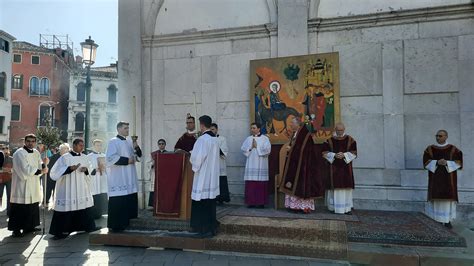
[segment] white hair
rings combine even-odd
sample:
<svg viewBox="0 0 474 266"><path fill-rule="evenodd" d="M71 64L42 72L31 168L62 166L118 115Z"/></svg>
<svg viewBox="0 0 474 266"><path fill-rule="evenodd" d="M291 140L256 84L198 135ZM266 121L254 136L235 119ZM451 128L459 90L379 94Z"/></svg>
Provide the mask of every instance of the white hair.
<svg viewBox="0 0 474 266"><path fill-rule="evenodd" d="M59 146L59 150L60 154L63 154L70 151L70 145L68 143L64 143Z"/></svg>
<svg viewBox="0 0 474 266"><path fill-rule="evenodd" d="M292 116L294 117L290 120L293 121L297 122L298 125L301 125L302 123L301 118L296 116Z"/></svg>

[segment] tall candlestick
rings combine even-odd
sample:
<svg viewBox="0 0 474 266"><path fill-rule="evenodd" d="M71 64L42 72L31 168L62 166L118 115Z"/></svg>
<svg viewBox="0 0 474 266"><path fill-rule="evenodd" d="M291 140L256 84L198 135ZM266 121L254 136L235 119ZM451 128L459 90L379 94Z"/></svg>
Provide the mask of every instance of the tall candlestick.
<svg viewBox="0 0 474 266"><path fill-rule="evenodd" d="M197 118L197 109L196 96L196 92L193 92L194 99L193 103L194 111L194 116L196 120Z"/></svg>
<svg viewBox="0 0 474 266"><path fill-rule="evenodd" d="M195 125L195 129L197 133L196 134L196 138L199 134L200 126L199 127L199 122L197 114L197 107L196 92L193 92L194 100L193 104L194 106L194 111Z"/></svg>
<svg viewBox="0 0 474 266"><path fill-rule="evenodd" d="M132 109L133 107L133 129L132 136L136 136L136 127L137 129L136 120L137 122L136 115L136 96L133 96L132 102L133 106Z"/></svg>

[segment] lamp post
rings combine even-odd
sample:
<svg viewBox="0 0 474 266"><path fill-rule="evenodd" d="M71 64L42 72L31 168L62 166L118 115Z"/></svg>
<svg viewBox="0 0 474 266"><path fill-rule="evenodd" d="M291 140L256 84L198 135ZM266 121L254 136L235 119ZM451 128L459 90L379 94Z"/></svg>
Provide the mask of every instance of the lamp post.
<svg viewBox="0 0 474 266"><path fill-rule="evenodd" d="M96 52L98 45L92 40L90 36L83 42L81 42L83 58L83 62L86 67L86 113L85 128L84 139L85 149L86 153L89 146L90 136L90 107L91 103L90 101L91 87L92 85L90 77L90 67L94 64L96 57Z"/></svg>

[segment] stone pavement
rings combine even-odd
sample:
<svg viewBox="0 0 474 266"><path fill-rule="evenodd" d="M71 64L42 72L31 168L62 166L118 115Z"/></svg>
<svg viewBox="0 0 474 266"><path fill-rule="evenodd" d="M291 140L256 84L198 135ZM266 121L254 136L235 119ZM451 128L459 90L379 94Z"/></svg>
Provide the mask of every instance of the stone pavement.
<svg viewBox="0 0 474 266"><path fill-rule="evenodd" d="M6 229L7 224L5 211L0 211L0 265L109 265L188 265L203 265L208 266L219 265L241 265L245 266L260 265L304 265L308 266L313 265L349 265L349 262L337 261L315 260L276 256L237 254L212 252L208 253L174 250L163 250L140 248L103 246L90 246L88 233L75 234L63 240L50 240L51 236L41 236L41 233L28 235L22 238L10 238L11 232ZM48 211L46 224L48 225L53 211ZM101 226L105 225L105 217L96 223Z"/></svg>
<svg viewBox="0 0 474 266"><path fill-rule="evenodd" d="M42 237L41 234L31 234L21 238L10 238L11 232L7 230L7 219L5 210L0 207L0 265L109 265L210 265L242 265L246 266L259 265L330 265L334 266L341 265L443 265L474 265L474 229L454 223L454 231L466 238L467 248L426 247L395 245L387 245L360 243L349 243L349 261L335 261L277 256L268 255L214 252L207 253L176 250L161 250L150 248L139 248L111 246L89 246L89 235L84 233L72 235L66 239L57 241L51 240L51 236ZM46 217L47 232L52 212L48 211ZM103 218L97 221L97 225L105 227L106 219Z"/></svg>

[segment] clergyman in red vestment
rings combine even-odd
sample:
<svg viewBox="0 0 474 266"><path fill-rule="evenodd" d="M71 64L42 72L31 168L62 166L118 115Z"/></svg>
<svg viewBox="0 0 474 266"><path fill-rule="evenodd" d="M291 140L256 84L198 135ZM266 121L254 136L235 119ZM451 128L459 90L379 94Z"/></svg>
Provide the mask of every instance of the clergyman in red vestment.
<svg viewBox="0 0 474 266"><path fill-rule="evenodd" d="M323 162L321 157L321 152L316 152L316 147L311 136L311 132L308 128L309 125L302 125L300 118L292 118L291 127L294 132L289 148L283 172L283 177L280 186L280 191L285 193L285 207L293 211L302 211L307 214L315 210L314 198L323 197L325 189L323 184L323 180L320 169Z"/></svg>
<svg viewBox="0 0 474 266"><path fill-rule="evenodd" d="M424 152L423 159L424 168L428 170L429 179L428 184L428 204L426 210L427 215L440 223L444 223L446 227L451 228L451 222L456 216L456 204L458 200L457 185L457 170L462 168L462 152L455 146L447 142L448 134L447 130L439 130L436 135L436 143L427 147Z"/></svg>
<svg viewBox="0 0 474 266"><path fill-rule="evenodd" d="M324 158L330 163L328 187L326 195L326 202L329 210L339 214L352 214L353 200L352 194L354 187L354 180L352 162L357 156L357 148L356 141L350 136L345 134L345 126L341 123L337 123L335 127L335 134L324 144L323 153Z"/></svg>
<svg viewBox="0 0 474 266"><path fill-rule="evenodd" d="M185 152L190 153L197 139L197 133L195 129L195 118L189 114L187 114L186 123L186 128L187 132L186 132L180 137L175 145L174 150L176 152L180 152L184 151Z"/></svg>

